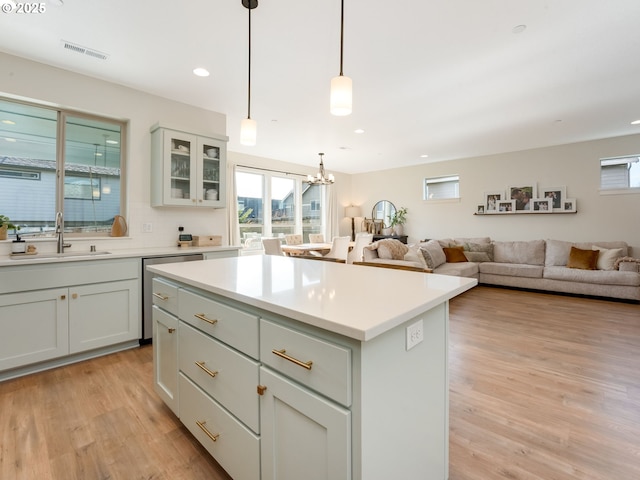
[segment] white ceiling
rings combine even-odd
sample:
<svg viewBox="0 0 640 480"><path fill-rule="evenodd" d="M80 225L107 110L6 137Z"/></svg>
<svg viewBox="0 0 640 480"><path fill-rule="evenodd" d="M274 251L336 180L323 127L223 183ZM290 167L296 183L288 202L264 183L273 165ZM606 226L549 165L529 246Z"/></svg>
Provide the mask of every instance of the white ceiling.
<svg viewBox="0 0 640 480"><path fill-rule="evenodd" d="M340 0L262 0L252 15L252 117L258 122L258 139L255 148L239 145L239 125L247 110L247 11L238 0L64 0L63 7L47 3L44 14L0 14L0 50L226 114L229 150L306 165L318 165L318 152L324 152L327 170L355 173L637 133L640 128L629 123L640 118L640 0L345 0L344 74L353 78L354 100L353 115L335 118L328 111L330 79L339 72ZM62 49L61 39L108 54L106 62ZM207 68L212 74L207 79L194 76L191 71L198 66ZM527 25L523 33L512 32L517 25Z"/></svg>

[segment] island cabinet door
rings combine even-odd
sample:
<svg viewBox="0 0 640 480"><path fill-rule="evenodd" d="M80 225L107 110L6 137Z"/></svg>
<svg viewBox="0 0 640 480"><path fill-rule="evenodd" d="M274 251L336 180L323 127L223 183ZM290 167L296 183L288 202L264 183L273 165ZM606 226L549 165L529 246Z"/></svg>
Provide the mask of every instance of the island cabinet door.
<svg viewBox="0 0 640 480"><path fill-rule="evenodd" d="M261 398L261 463L262 473L261 480L285 480L294 479L317 480L348 480L352 479L351 466L351 415L349 410L331 402L266 368L260 367L260 383L265 389Z"/></svg>
<svg viewBox="0 0 640 480"><path fill-rule="evenodd" d="M178 403L178 328L179 321L176 317L160 309L158 306L154 305L152 314L153 320L153 344L154 366L154 388L156 392L175 414L179 416Z"/></svg>

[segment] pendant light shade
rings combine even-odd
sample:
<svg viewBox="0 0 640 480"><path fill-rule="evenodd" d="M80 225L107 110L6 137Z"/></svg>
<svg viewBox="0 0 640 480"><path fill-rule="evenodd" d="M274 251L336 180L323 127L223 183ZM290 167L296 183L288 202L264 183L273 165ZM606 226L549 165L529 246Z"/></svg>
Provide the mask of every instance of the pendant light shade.
<svg viewBox="0 0 640 480"><path fill-rule="evenodd" d="M242 120L241 124L240 135L240 144L247 146L256 146L257 126L257 122L251 118L247 118Z"/></svg>
<svg viewBox="0 0 640 480"><path fill-rule="evenodd" d="M343 75L343 55L344 33L344 0L341 0L341 18L340 51L340 67L339 76L335 77L331 80L330 103L330 113L337 116L345 116L352 113L352 79Z"/></svg>
<svg viewBox="0 0 640 480"><path fill-rule="evenodd" d="M342 75L332 78L331 82L330 105L331 114L338 116L345 116L352 113L352 82L351 78Z"/></svg>
<svg viewBox="0 0 640 480"><path fill-rule="evenodd" d="M240 134L240 144L247 146L256 146L257 128L257 122L251 118L251 10L258 6L258 0L242 0L243 6L248 9L248 84L247 107L247 118L243 119L241 123Z"/></svg>

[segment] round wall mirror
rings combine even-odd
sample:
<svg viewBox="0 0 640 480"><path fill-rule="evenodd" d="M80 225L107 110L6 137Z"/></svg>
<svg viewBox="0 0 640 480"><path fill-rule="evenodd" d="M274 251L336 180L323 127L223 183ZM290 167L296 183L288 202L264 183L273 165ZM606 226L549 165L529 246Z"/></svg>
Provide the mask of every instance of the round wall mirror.
<svg viewBox="0 0 640 480"><path fill-rule="evenodd" d="M372 218L375 222L376 220L380 221L381 220L383 224L383 228L389 227L392 219L396 212L396 208L392 202L384 200L380 200L373 206L372 213Z"/></svg>

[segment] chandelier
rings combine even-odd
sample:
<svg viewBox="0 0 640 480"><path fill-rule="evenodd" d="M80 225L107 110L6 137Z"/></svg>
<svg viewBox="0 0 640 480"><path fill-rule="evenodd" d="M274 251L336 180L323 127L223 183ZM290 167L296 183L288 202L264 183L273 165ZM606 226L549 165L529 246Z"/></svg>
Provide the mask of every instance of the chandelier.
<svg viewBox="0 0 640 480"><path fill-rule="evenodd" d="M326 175L326 174L323 162L323 157L324 153L319 153L320 157L320 162L319 171L315 177L310 175L307 176L307 183L310 185L329 185L334 183L335 181L333 174Z"/></svg>

